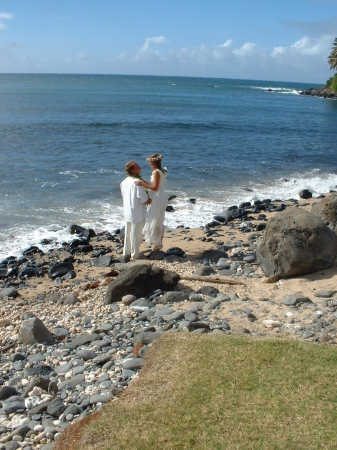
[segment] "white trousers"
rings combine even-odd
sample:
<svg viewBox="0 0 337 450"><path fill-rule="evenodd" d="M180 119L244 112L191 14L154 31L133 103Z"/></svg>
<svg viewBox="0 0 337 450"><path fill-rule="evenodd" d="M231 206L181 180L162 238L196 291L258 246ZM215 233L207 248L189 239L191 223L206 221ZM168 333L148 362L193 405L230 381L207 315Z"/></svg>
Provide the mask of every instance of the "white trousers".
<svg viewBox="0 0 337 450"><path fill-rule="evenodd" d="M132 259L137 259L139 255L139 248L143 238L143 234L142 232L145 224L145 220L137 223L125 222L124 244L123 255L130 255Z"/></svg>

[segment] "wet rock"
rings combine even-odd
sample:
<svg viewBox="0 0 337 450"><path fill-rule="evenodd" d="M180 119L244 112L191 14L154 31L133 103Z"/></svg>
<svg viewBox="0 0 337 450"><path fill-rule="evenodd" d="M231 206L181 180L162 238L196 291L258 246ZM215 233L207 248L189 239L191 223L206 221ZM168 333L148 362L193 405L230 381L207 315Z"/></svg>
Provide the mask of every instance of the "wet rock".
<svg viewBox="0 0 337 450"><path fill-rule="evenodd" d="M19 279L22 280L26 278L37 277L41 274L40 273L39 271L36 267L30 266L26 266L22 268L19 273Z"/></svg>
<svg viewBox="0 0 337 450"><path fill-rule="evenodd" d="M72 263L68 261L63 261L65 262L56 263L50 267L49 273L48 276L53 279L64 276L65 275L70 271L74 269L74 267Z"/></svg>
<svg viewBox="0 0 337 450"><path fill-rule="evenodd" d="M70 226L69 229L70 234L75 234L79 235L85 231L85 228L81 226L74 224Z"/></svg>
<svg viewBox="0 0 337 450"><path fill-rule="evenodd" d="M307 189L304 189L299 192L299 197L303 199L307 199L312 198L312 192Z"/></svg>

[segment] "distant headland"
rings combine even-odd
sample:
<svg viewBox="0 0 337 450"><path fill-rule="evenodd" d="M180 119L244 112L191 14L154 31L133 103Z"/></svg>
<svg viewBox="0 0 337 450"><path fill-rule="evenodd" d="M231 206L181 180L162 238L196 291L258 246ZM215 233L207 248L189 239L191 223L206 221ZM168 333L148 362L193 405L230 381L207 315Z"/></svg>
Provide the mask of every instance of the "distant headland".
<svg viewBox="0 0 337 450"><path fill-rule="evenodd" d="M327 80L326 85L320 88L312 88L308 90L302 91L299 94L306 95L333 99L337 99L337 73L335 75ZM331 70L337 71L337 39L336 37L332 45L332 49L330 54L328 58L328 62Z"/></svg>
<svg viewBox="0 0 337 450"><path fill-rule="evenodd" d="M325 86L324 86L320 88L311 88L307 90L301 91L300 92L301 95L305 95L310 96L325 98L333 99L337 99L337 92Z"/></svg>

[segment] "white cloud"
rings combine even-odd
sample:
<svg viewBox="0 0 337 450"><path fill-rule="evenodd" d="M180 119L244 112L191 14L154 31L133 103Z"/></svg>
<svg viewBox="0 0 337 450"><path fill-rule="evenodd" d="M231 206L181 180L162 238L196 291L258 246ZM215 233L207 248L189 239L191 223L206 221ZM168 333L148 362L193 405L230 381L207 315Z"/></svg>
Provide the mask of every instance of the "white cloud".
<svg viewBox="0 0 337 450"><path fill-rule="evenodd" d="M325 55L326 57L329 55L331 46L334 39L334 35L324 35L320 37L315 39L304 36L289 47L275 47L272 52L272 56L285 55L293 54L300 55Z"/></svg>
<svg viewBox="0 0 337 450"><path fill-rule="evenodd" d="M12 14L6 13L0 13L0 31L6 29L7 27L7 26L4 22L4 21L9 20L13 20L14 16Z"/></svg>
<svg viewBox="0 0 337 450"><path fill-rule="evenodd" d="M228 39L228 40L224 42L225 43L219 45L218 48L222 48L220 49L226 48L230 48L232 46L233 42L233 40L232 39Z"/></svg>
<svg viewBox="0 0 337 450"><path fill-rule="evenodd" d="M165 37L161 36L157 36L159 37L154 37L146 38L145 42L141 50L141 51L145 52L150 50L150 44L157 44L155 45L167 44L168 42L168 41Z"/></svg>
<svg viewBox="0 0 337 450"><path fill-rule="evenodd" d="M163 36L147 37L139 47L137 51L123 51L115 55L110 54L100 58L91 52L74 53L68 58L64 57L61 64L51 56L47 61L44 55L40 58L31 58L25 63L24 59L19 60L24 51L22 47L0 48L0 71L24 71L23 64L26 72L33 72L39 70L43 61L43 70L53 72L81 72L90 70L97 73L116 73L154 75L200 76L226 78L257 79L288 81L296 81L323 84L331 75L327 61L335 35L323 35L312 39L306 35L287 45L279 45L272 48L263 47L252 41L237 45L231 38L211 46L207 46L203 44L193 47L185 47L175 48L168 45L169 41Z"/></svg>
<svg viewBox="0 0 337 450"><path fill-rule="evenodd" d="M233 50L233 54L241 57L245 57L249 56L254 55L259 52L258 46L255 44L251 42L246 42L241 48Z"/></svg>
<svg viewBox="0 0 337 450"><path fill-rule="evenodd" d="M286 49L287 48L279 46L281 47L274 47L274 49L272 51L271 56L274 57L278 57L276 56L285 54L286 50Z"/></svg>

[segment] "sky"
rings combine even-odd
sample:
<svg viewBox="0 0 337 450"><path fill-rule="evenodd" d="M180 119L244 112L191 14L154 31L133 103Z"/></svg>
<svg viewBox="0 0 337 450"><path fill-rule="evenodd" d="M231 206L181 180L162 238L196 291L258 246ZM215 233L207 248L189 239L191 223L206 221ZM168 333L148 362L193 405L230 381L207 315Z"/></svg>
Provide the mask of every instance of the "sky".
<svg viewBox="0 0 337 450"><path fill-rule="evenodd" d="M0 73L65 73L187 76L299 82L323 84L334 74L330 69L327 61L334 40L337 36L337 0L136 0L0 0Z"/></svg>

